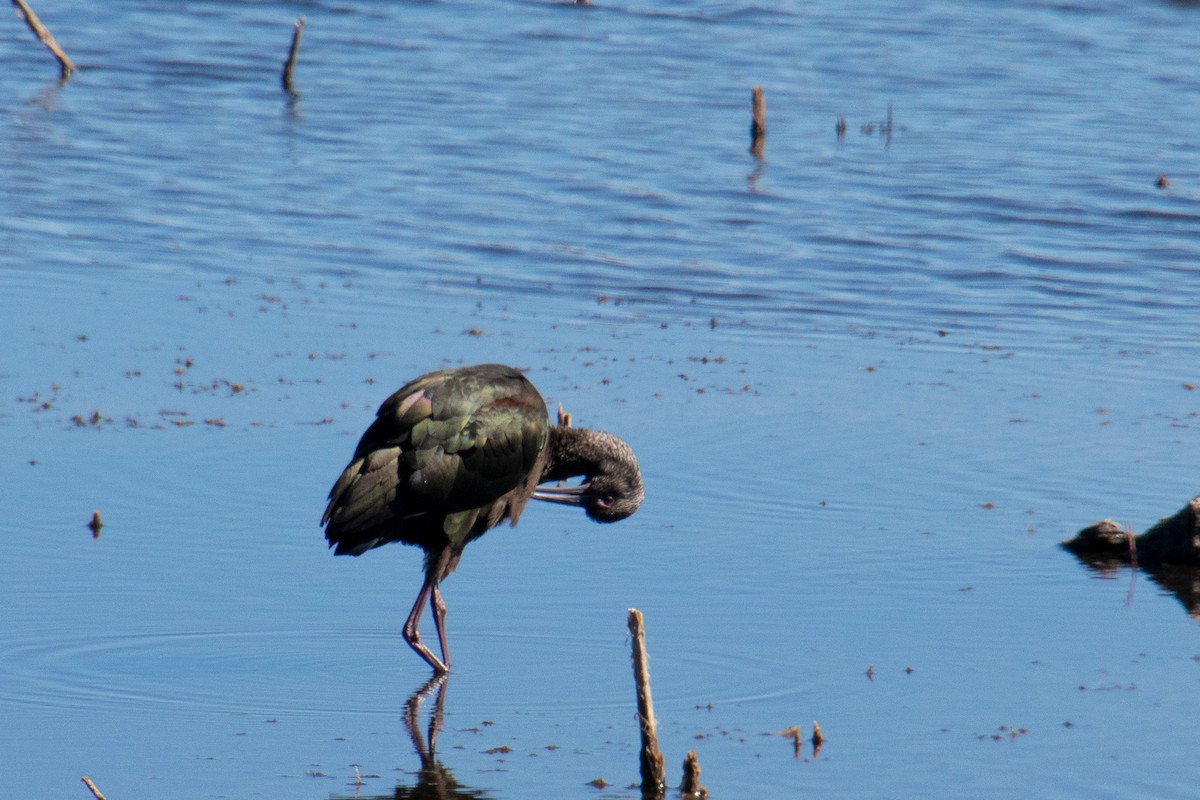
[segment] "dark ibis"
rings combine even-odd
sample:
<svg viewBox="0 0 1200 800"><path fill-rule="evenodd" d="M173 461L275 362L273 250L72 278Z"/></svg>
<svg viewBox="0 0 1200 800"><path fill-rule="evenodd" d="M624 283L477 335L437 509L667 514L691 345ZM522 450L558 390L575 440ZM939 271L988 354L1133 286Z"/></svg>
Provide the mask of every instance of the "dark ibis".
<svg viewBox="0 0 1200 800"><path fill-rule="evenodd" d="M550 424L544 399L519 370L494 363L435 371L412 380L386 399L360 440L352 458L331 489L322 522L328 542L337 555L357 555L394 541L424 549L424 581L403 627L404 640L439 674L447 674L450 666L445 625L446 606L438 585L456 569L466 545L506 519L515 525L530 498L578 506L595 522L616 522L632 515L644 500L640 468L629 445L609 433ZM417 625L428 600L443 657L439 660L421 640ZM581 476L579 484L542 486L561 482Z"/></svg>

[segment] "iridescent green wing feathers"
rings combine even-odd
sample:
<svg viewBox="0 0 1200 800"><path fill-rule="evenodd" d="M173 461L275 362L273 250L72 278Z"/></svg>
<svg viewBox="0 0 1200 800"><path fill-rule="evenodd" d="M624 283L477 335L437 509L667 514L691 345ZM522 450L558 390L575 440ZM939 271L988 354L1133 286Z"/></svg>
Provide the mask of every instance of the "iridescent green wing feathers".
<svg viewBox="0 0 1200 800"><path fill-rule="evenodd" d="M520 372L496 364L430 373L405 385L381 405L376 419L361 438L353 460L334 485L324 519L327 538L342 552L358 553L396 539L426 546L441 532L453 543L465 543L481 516L489 527L507 516L518 516L528 493L515 492L537 484L548 438L548 422L544 401Z"/></svg>

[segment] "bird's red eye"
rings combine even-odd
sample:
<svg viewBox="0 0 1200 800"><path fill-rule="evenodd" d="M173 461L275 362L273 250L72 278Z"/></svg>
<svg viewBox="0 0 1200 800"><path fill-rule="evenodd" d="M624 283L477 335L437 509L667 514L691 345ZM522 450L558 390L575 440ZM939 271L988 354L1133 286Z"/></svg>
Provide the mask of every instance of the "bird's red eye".
<svg viewBox="0 0 1200 800"><path fill-rule="evenodd" d="M596 504L600 509L608 510L614 504L614 498L611 496L602 496L596 498Z"/></svg>

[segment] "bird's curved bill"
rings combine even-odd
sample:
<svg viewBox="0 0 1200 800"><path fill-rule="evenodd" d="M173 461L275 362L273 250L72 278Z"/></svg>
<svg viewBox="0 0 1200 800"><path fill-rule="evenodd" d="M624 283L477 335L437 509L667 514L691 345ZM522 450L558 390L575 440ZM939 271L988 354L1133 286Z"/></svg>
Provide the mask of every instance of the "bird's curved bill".
<svg viewBox="0 0 1200 800"><path fill-rule="evenodd" d="M539 487L532 493L531 497L544 501L570 505L581 505L588 491L588 487L585 483L576 486L558 487Z"/></svg>

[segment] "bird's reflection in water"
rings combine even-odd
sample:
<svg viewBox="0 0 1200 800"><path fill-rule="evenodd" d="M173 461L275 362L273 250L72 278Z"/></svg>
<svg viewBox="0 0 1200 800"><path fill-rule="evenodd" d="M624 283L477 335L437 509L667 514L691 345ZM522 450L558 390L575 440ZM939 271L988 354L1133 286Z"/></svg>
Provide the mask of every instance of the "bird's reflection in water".
<svg viewBox="0 0 1200 800"><path fill-rule="evenodd" d="M1173 594L1186 609L1192 618L1200 620L1200 570L1193 566L1177 565L1160 565L1160 566L1145 568L1147 573L1155 583Z"/></svg>
<svg viewBox="0 0 1200 800"><path fill-rule="evenodd" d="M357 800L485 800L491 796L486 791L468 788L459 784L452 771L438 760L435 750L437 738L444 724L445 693L448 676L444 674L434 676L410 696L405 707L405 725L420 761L415 785L400 784L389 794L368 796L360 793L343 796ZM422 732L420 724L420 707L429 697L435 694L426 732Z"/></svg>
<svg viewBox="0 0 1200 800"><path fill-rule="evenodd" d="M1150 565L1139 565L1130 571L1130 586L1128 602L1132 602L1138 571L1143 572L1157 585L1171 594L1181 603L1192 618L1200 621L1200 568L1190 565L1168 564L1154 564ZM1094 574L1104 579L1113 579L1126 570L1130 570L1131 564L1128 559L1120 559L1107 555L1079 554L1078 559Z"/></svg>

